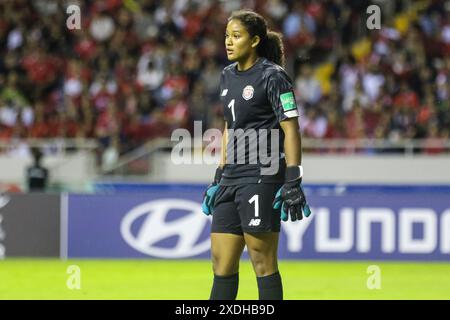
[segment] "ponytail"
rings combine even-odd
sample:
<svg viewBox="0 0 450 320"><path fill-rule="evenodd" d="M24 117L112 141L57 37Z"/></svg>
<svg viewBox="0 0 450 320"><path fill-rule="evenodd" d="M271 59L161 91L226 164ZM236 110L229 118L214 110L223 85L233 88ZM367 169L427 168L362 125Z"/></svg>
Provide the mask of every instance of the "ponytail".
<svg viewBox="0 0 450 320"><path fill-rule="evenodd" d="M258 36L261 38L257 48L257 52L260 57L264 57L276 64L284 67L285 64L284 49L282 38L282 34L280 33L269 30L267 26L267 21L258 13L248 10L237 10L239 11L234 11L228 19L228 21L235 19L239 20L247 30L251 37Z"/></svg>
<svg viewBox="0 0 450 320"><path fill-rule="evenodd" d="M264 57L273 62L283 67L285 66L285 62L284 49L282 38L282 34L277 32L272 31L268 31L266 36L263 40L258 46L258 55Z"/></svg>

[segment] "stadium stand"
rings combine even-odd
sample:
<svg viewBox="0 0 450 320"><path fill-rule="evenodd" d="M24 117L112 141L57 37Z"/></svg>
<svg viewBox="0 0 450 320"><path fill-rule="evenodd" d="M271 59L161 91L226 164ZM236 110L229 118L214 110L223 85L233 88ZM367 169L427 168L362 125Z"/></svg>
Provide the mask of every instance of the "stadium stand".
<svg viewBox="0 0 450 320"><path fill-rule="evenodd" d="M381 30L366 30L364 10L372 1L298 1L278 0L252 1L135 1L129 0L77 1L82 13L82 28L78 30L65 29L65 7L62 1L34 1L18 0L0 3L0 43L0 139L7 143L18 138L94 138L99 142L98 159L114 159L156 137L168 137L174 128L191 128L193 120L202 120L205 127L221 127L221 109L217 93L220 70L227 64L222 42L226 18L231 10L243 7L256 9L268 18L272 28L283 33L288 60L286 68L293 79L301 112L301 129L305 138L334 139L424 139L423 153L434 154L445 152L444 141L448 141L450 124L450 31L449 8L440 0L414 2L419 11L410 13L411 1L375 1L379 5L390 6L391 16L384 16Z"/></svg>

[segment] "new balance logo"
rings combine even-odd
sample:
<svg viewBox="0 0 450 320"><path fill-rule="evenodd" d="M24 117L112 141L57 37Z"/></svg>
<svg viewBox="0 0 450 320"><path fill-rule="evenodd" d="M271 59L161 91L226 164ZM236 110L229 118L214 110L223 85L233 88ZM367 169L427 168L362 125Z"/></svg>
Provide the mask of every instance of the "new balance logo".
<svg viewBox="0 0 450 320"><path fill-rule="evenodd" d="M261 219L256 219L252 218L248 225L249 226L259 226L260 224Z"/></svg>

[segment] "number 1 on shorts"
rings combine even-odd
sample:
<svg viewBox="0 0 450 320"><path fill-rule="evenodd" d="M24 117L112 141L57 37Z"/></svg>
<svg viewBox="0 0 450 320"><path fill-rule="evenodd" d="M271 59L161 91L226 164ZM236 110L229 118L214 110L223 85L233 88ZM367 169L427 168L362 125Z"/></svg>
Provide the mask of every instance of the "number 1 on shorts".
<svg viewBox="0 0 450 320"><path fill-rule="evenodd" d="M259 195L255 194L249 201L250 205L251 204L254 202L255 202L255 217L259 217Z"/></svg>

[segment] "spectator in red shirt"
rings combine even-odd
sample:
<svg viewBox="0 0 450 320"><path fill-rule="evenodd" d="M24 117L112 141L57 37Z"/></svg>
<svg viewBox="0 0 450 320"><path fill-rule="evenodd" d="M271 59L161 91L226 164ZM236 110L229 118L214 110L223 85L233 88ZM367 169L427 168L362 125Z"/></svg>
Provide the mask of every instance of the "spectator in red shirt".
<svg viewBox="0 0 450 320"><path fill-rule="evenodd" d="M100 139L101 143L106 146L108 145L112 136L119 133L121 128L122 122L121 114L119 112L116 103L112 101L109 101L106 109L100 113L97 119L95 126L95 133L96 137Z"/></svg>
<svg viewBox="0 0 450 320"><path fill-rule="evenodd" d="M355 101L351 111L346 114L345 119L345 123L346 137L352 139L365 138L365 129L364 112L360 105Z"/></svg>
<svg viewBox="0 0 450 320"><path fill-rule="evenodd" d="M407 83L408 82L403 81L401 84L400 88L400 92L395 96L393 101L393 105L398 108L405 108L418 109L419 105L419 98L416 93L412 91Z"/></svg>
<svg viewBox="0 0 450 320"><path fill-rule="evenodd" d="M187 128L189 119L189 112L188 105L186 101L182 99L180 95L177 95L166 104L163 109L162 114L163 118L163 122L169 127L170 132L177 128Z"/></svg>
<svg viewBox="0 0 450 320"><path fill-rule="evenodd" d="M42 101L38 101L35 105L34 121L32 125L30 126L28 136L32 138L45 138L49 137L49 130L45 117L45 107L43 102Z"/></svg>
<svg viewBox="0 0 450 320"><path fill-rule="evenodd" d="M44 50L38 47L33 49L28 55L26 55L22 61L23 68L27 71L29 79L33 82L38 85L45 85L50 83L56 80L57 74L62 66L59 59L46 53Z"/></svg>

